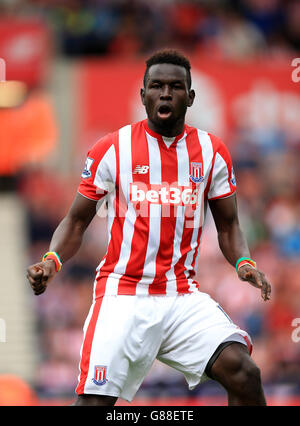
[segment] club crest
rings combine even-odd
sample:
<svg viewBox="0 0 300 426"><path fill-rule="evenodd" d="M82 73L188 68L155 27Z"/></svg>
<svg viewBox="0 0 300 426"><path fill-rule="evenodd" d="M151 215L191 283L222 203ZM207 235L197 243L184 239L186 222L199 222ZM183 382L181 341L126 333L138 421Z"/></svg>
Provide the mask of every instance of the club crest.
<svg viewBox="0 0 300 426"><path fill-rule="evenodd" d="M202 163L198 162L191 162L191 169L190 180L195 183L198 183L203 181L204 180L202 168Z"/></svg>
<svg viewBox="0 0 300 426"><path fill-rule="evenodd" d="M96 365L94 371L94 378L91 380L98 386L104 385L107 381L108 381L106 377L106 371L107 367L106 366L102 366Z"/></svg>

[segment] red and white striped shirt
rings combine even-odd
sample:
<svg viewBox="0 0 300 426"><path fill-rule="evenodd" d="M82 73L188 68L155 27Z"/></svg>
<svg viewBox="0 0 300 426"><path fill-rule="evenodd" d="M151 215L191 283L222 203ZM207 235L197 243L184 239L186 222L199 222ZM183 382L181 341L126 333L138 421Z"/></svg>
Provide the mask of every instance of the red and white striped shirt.
<svg viewBox="0 0 300 426"><path fill-rule="evenodd" d="M171 295L198 291L199 285L195 278L201 238L207 201L232 195L236 189L231 158L225 145L219 138L204 131L185 125L184 131L175 138L166 138L152 131L145 120L134 124L128 125L98 141L89 152L78 191L82 195L93 200L107 200L107 222L109 238L107 251L97 269L94 291L95 298L105 295Z"/></svg>

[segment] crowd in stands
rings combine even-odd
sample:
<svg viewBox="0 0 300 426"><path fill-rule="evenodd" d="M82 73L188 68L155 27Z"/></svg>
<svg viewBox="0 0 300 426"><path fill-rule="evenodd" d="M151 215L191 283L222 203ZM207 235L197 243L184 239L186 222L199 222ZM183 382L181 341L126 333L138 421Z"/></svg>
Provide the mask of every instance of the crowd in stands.
<svg viewBox="0 0 300 426"><path fill-rule="evenodd" d="M57 43L58 51L70 57L85 55L117 55L134 56L151 52L158 47L169 46L181 47L190 53L202 53L206 51L218 57L242 59L256 55L285 55L298 50L300 46L300 3L296 0L129 0L0 0L0 10L15 15L44 17L52 29Z"/></svg>

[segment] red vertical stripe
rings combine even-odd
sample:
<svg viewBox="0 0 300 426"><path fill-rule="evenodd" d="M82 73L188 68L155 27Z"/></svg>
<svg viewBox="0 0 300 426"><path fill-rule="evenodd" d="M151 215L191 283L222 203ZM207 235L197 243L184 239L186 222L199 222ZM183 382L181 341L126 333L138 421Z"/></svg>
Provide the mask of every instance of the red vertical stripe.
<svg viewBox="0 0 300 426"><path fill-rule="evenodd" d="M246 342L249 352L250 356L252 354L253 346L250 341L248 337L247 336L243 336L243 337Z"/></svg>
<svg viewBox="0 0 300 426"><path fill-rule="evenodd" d="M127 264L125 273L120 279L118 287L118 294L136 294L136 286L138 281L142 278L147 249L149 234L149 206L146 204L146 215L142 214L139 214L139 206L137 206L137 217L135 221L133 235L131 245L131 250L130 257ZM140 123L132 126L131 144L132 162L132 173L136 168L138 166L149 166L149 156L147 138L143 127ZM147 173L135 173L132 175L133 183L138 182L138 183L149 184L149 168Z"/></svg>

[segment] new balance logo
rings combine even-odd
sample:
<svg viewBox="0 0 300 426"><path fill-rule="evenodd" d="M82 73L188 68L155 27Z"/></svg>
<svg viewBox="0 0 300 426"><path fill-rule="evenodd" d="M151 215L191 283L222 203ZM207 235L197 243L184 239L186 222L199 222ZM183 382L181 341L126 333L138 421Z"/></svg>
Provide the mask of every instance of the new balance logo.
<svg viewBox="0 0 300 426"><path fill-rule="evenodd" d="M134 174L144 174L148 173L149 167L150 166L144 165L137 165L134 170L133 173Z"/></svg>

